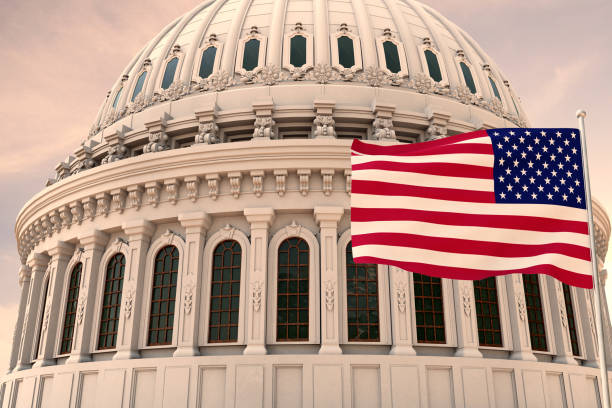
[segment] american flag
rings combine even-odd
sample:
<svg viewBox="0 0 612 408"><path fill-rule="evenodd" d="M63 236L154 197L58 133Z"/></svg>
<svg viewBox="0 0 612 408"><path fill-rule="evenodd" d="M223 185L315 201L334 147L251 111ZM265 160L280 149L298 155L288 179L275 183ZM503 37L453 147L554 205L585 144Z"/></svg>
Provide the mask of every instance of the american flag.
<svg viewBox="0 0 612 408"><path fill-rule="evenodd" d="M411 272L445 278L477 280L492 276L513 273L548 274L570 285L586 288L593 288L585 191L579 130L573 129L535 129L510 128L477 131L419 144L379 145L355 140L352 145L351 225L354 262L393 265Z"/></svg>

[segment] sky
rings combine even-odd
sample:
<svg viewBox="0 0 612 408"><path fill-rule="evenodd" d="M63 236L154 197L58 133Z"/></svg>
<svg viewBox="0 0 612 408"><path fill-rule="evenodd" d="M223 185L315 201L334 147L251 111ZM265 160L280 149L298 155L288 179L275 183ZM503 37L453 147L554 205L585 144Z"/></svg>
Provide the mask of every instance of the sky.
<svg viewBox="0 0 612 408"><path fill-rule="evenodd" d="M14 327L19 296L18 275L19 263L14 234L14 224L18 211L31 196L42 189L47 178L53 175L53 168L79 145L86 135L108 90L137 51L173 19L195 7L200 0L128 0L0 0L0 321L3 327ZM609 22L612 12L612 1L601 0L423 0L472 35L502 70L519 96L533 127L577 127L575 110L584 108L588 113L586 125L593 195L612 213L612 191L608 179L612 172L612 137L609 133L609 117L612 112L612 26ZM6 371L13 330L0 331L0 375ZM608 283L608 298L612 300L612 283ZM606 264L612 271L612 262Z"/></svg>

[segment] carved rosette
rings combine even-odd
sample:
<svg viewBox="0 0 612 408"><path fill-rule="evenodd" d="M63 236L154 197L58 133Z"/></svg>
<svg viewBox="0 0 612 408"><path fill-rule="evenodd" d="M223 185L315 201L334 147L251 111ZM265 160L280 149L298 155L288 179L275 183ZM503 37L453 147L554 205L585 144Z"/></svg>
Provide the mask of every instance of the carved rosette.
<svg viewBox="0 0 612 408"><path fill-rule="evenodd" d="M310 72L309 78L317 83L322 84L328 84L331 80L335 78L334 72L331 66L327 64L317 64Z"/></svg>
<svg viewBox="0 0 612 408"><path fill-rule="evenodd" d="M334 310L335 300L335 282L331 281L332 280L327 280L325 283L325 301L326 309L330 312ZM332 272L328 272L329 275Z"/></svg>

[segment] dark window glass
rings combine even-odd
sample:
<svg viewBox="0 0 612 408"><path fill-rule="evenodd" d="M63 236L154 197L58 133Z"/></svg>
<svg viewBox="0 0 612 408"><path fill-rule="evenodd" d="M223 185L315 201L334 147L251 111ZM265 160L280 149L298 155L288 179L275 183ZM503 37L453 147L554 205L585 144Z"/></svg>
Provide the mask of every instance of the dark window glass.
<svg viewBox="0 0 612 408"><path fill-rule="evenodd" d="M577 331L575 318L571 293L571 289L567 284L563 283L562 285L563 289L564 298L567 318L572 350L573 355L578 356L580 355L580 351L578 341Z"/></svg>
<svg viewBox="0 0 612 408"><path fill-rule="evenodd" d="M512 102L515 110L517 114L517 116L520 116L520 113L518 108L513 97L511 97Z"/></svg>
<svg viewBox="0 0 612 408"><path fill-rule="evenodd" d="M211 46L204 51L202 55L199 73L200 78L207 78L213 73L214 65L217 49L216 47Z"/></svg>
<svg viewBox="0 0 612 408"><path fill-rule="evenodd" d="M426 276L413 272L415 303L415 308L417 335L418 342L423 343L445 343L445 333L443 304L442 283L440 278Z"/></svg>
<svg viewBox="0 0 612 408"><path fill-rule="evenodd" d="M214 249L211 288L211 299L209 333L209 342L234 342L237 340L238 332L241 268L241 248L238 242L232 240L228 240L221 243Z"/></svg>
<svg viewBox="0 0 612 408"><path fill-rule="evenodd" d="M42 335L42 328L44 316L45 314L46 302L48 295L49 288L49 284L51 277L49 276L46 281L41 306L39 325L36 343L35 344L35 348L33 356L34 360L38 357L38 353L40 348L40 344Z"/></svg>
<svg viewBox="0 0 612 408"><path fill-rule="evenodd" d="M251 39L245 43L244 48L244 53L243 57L242 68L247 71L251 71L258 66L258 62L260 45L260 41L256 39Z"/></svg>
<svg viewBox="0 0 612 408"><path fill-rule="evenodd" d="M107 266L105 281L104 285L103 300L98 341L98 349L111 349L115 347L117 338L119 318L121 307L122 288L125 269L125 256L122 254L117 254L112 257Z"/></svg>
<svg viewBox="0 0 612 408"><path fill-rule="evenodd" d="M528 319L532 350L547 351L547 343L546 339L545 326L538 275L534 274L523 274L523 281Z"/></svg>
<svg viewBox="0 0 612 408"><path fill-rule="evenodd" d="M386 65L387 69L393 73L397 73L401 71L400 57L399 56L398 49L396 44L390 41L383 42L383 47L385 58Z"/></svg>
<svg viewBox="0 0 612 408"><path fill-rule="evenodd" d="M349 341L375 342L380 340L378 289L378 267L374 264L355 264L353 259L351 242L346 249L347 302L348 338Z"/></svg>
<svg viewBox="0 0 612 408"><path fill-rule="evenodd" d="M179 255L178 249L173 246L166 246L159 251L155 259L155 267L153 276L152 295L149 324L148 338L147 343L149 346L160 345L167 345L172 343L177 279L178 275Z"/></svg>
<svg viewBox="0 0 612 408"><path fill-rule="evenodd" d="M140 75L137 80L133 93L131 100L133 102L136 97L142 91L146 77L147 73L148 72L144 71Z"/></svg>
<svg viewBox="0 0 612 408"><path fill-rule="evenodd" d="M502 338L496 281L496 277L491 277L482 280L474 281L474 290L476 311L479 340L479 344L482 346L503 347Z"/></svg>
<svg viewBox="0 0 612 408"><path fill-rule="evenodd" d="M78 263L72 270L69 281L65 314L60 350L60 354L64 354L68 353L72 350L72 346L75 323L75 319L77 310L81 275L82 271L82 263Z"/></svg>
<svg viewBox="0 0 612 408"><path fill-rule="evenodd" d="M436 54L430 50L425 50L425 54L428 67L429 75L434 81L439 82L442 80L442 76L440 66Z"/></svg>
<svg viewBox="0 0 612 408"><path fill-rule="evenodd" d="M489 80L495 96L497 98L501 101L501 97L496 84L494 80L490 77L489 76Z"/></svg>
<svg viewBox="0 0 612 408"><path fill-rule="evenodd" d="M278 249L277 312L277 341L309 341L309 246L303 239L295 237L283 241Z"/></svg>
<svg viewBox="0 0 612 408"><path fill-rule="evenodd" d="M347 36L342 36L337 38L338 52L339 64L345 68L352 68L355 64L355 60L353 40Z"/></svg>
<svg viewBox="0 0 612 408"><path fill-rule="evenodd" d="M115 108L116 108L120 98L122 92L122 88L120 88L118 92L117 92L113 101L112 107Z"/></svg>
<svg viewBox="0 0 612 408"><path fill-rule="evenodd" d="M167 63L166 67L162 81L162 86L161 84L162 89L166 89L170 87L174 80L175 75L178 63L178 58L173 58Z"/></svg>
<svg viewBox="0 0 612 408"><path fill-rule="evenodd" d="M475 84L470 68L464 62L460 62L460 66L464 77L465 82L467 86L470 90L472 94L476 94L476 88Z"/></svg>
<svg viewBox="0 0 612 408"><path fill-rule="evenodd" d="M301 67L306 64L306 59L307 41L305 37L300 35L296 35L290 39L290 63L295 67Z"/></svg>

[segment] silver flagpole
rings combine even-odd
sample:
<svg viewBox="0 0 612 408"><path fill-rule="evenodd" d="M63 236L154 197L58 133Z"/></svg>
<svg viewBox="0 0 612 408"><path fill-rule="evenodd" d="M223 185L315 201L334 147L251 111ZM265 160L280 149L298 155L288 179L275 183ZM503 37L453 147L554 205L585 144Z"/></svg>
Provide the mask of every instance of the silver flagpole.
<svg viewBox="0 0 612 408"><path fill-rule="evenodd" d="M605 357L603 325L600 284L595 246L594 229L591 198L589 174L588 168L586 138L585 133L585 124L586 110L578 110L576 114L579 124L581 143L585 191L588 217L590 241L590 245L595 296L595 314L599 359L601 384L602 388L602 408L610 408L610 399L607 366Z"/></svg>

